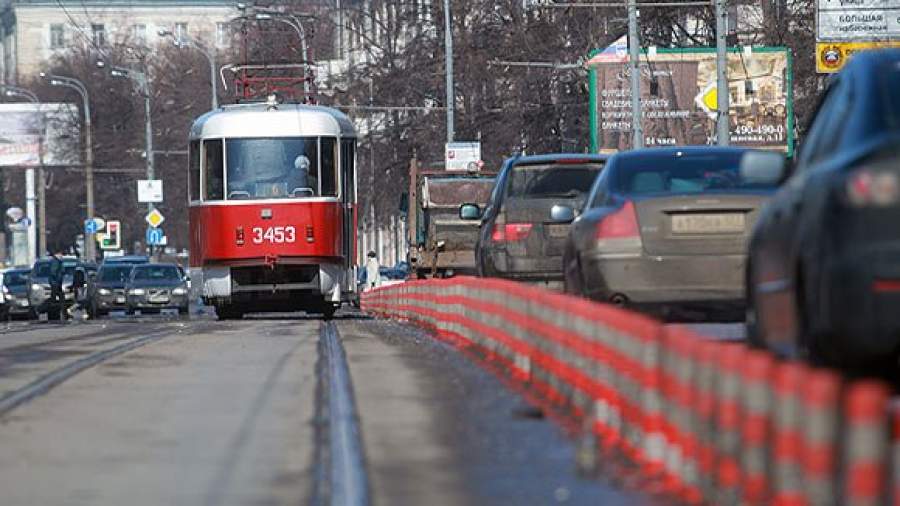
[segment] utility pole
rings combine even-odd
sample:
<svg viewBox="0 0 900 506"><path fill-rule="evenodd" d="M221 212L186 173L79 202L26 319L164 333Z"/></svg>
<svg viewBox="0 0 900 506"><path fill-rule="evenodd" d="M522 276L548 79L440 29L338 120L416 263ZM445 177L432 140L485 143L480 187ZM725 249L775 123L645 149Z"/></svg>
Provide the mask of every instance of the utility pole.
<svg viewBox="0 0 900 506"><path fill-rule="evenodd" d="M635 0L628 0L627 6L628 16L628 42L630 58L629 67L630 68L632 115L633 147L635 149L644 147L644 139L642 127L642 121L639 62L640 44L638 32L638 19L639 15Z"/></svg>
<svg viewBox="0 0 900 506"><path fill-rule="evenodd" d="M716 32L716 46L717 58L716 62L717 76L717 144L721 146L728 146L730 139L729 90L727 76L727 12L724 0L715 0Z"/></svg>
<svg viewBox="0 0 900 506"><path fill-rule="evenodd" d="M447 128L447 142L450 143L454 141L455 134L454 127L454 118L455 100L453 74L453 45L452 36L450 0L444 0L445 36L446 88Z"/></svg>
<svg viewBox="0 0 900 506"><path fill-rule="evenodd" d="M89 96L86 86L79 79L63 76L46 74L42 72L39 77L49 80L51 86L60 86L72 89L79 93L83 101L83 108L84 118L83 122L85 138L84 146L86 190L86 208L87 220L92 220L95 216L94 183L93 167L92 128L91 112ZM83 256L92 262L96 257L95 234L86 232Z"/></svg>

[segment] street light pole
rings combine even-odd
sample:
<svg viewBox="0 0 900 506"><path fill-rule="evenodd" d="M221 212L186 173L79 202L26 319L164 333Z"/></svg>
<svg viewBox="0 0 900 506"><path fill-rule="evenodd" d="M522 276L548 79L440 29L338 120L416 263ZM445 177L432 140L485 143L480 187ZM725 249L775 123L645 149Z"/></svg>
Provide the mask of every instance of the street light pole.
<svg viewBox="0 0 900 506"><path fill-rule="evenodd" d="M177 47L191 46L198 50L205 56L209 63L210 68L211 90L211 102L212 110L218 109L218 91L216 69L216 60L214 52L205 45L186 35L178 37L171 30L165 29L160 29L157 34L162 37L171 37Z"/></svg>
<svg viewBox="0 0 900 506"><path fill-rule="evenodd" d="M716 62L717 78L717 145L726 146L730 143L730 119L729 89L727 75L727 11L725 7L725 0L715 0L716 32L716 48L717 58Z"/></svg>
<svg viewBox="0 0 900 506"><path fill-rule="evenodd" d="M632 117L633 147L635 149L644 147L644 139L642 125L639 60L640 43L638 31L638 18L639 14L635 0L628 0L627 4L628 20L628 42L630 58L629 62L631 87Z"/></svg>
<svg viewBox="0 0 900 506"><path fill-rule="evenodd" d="M447 142L450 143L454 141L455 134L454 117L455 101L453 71L453 45L451 19L450 0L444 0L445 36L445 59L446 81L446 101Z"/></svg>
<svg viewBox="0 0 900 506"><path fill-rule="evenodd" d="M69 77L41 73L41 77L48 79L51 85L65 87L76 90L83 100L85 139L84 153L85 159L86 208L87 220L93 219L95 215L94 180L93 168L94 162L92 143L92 122L89 96L86 86L80 80ZM96 257L96 245L93 233L85 231L85 258L93 261Z"/></svg>
<svg viewBox="0 0 900 506"><path fill-rule="evenodd" d="M146 73L139 71L118 67L112 67L109 72L113 77L126 78L132 80L137 84L139 92L144 97L145 121L145 140L146 162L146 178L151 181L155 179L152 120L151 99L149 84ZM153 202L148 202L148 213L152 213L155 207ZM152 254L153 247L148 245ZM103 62L98 62L98 66L105 66L99 64Z"/></svg>

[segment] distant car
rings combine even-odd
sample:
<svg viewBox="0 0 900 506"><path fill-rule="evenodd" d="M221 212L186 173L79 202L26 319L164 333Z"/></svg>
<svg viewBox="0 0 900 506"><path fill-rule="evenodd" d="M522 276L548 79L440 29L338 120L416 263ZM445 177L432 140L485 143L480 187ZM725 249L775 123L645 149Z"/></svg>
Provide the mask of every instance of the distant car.
<svg viewBox="0 0 900 506"><path fill-rule="evenodd" d="M128 309L126 294L126 286L130 278L133 265L128 263L112 263L102 265L90 290L87 307L92 317L98 317L106 315L111 311L120 310L124 311Z"/></svg>
<svg viewBox="0 0 900 506"><path fill-rule="evenodd" d="M787 356L809 356L816 361L849 368L864 367L868 372L882 365L895 372L900 351L900 157L900 49L857 53L841 72L833 76L808 129L792 175L763 212L752 234L747 272L748 324L751 341Z"/></svg>
<svg viewBox="0 0 900 506"><path fill-rule="evenodd" d="M562 288L562 254L571 219L560 219L552 213L555 206L567 206L572 209L580 209L594 181L606 163L606 155L565 154L550 154L533 156L517 156L504 162L487 206L483 211L473 204L465 204L460 207L460 218L466 220L481 219L480 235L474 250L478 275L541 283Z"/></svg>
<svg viewBox="0 0 900 506"><path fill-rule="evenodd" d="M29 301L28 294L28 280L30 269L26 268L15 268L8 269L0 273L0 279L2 279L3 303L3 312L5 317L23 317L32 318L35 316Z"/></svg>
<svg viewBox="0 0 900 506"><path fill-rule="evenodd" d="M163 309L176 309L182 314L187 314L189 310L189 298L186 277L183 270L176 264L138 264L133 266L126 288L126 295L127 311L132 314L137 310L144 312L157 312Z"/></svg>
<svg viewBox="0 0 900 506"><path fill-rule="evenodd" d="M29 274L28 289L28 296L30 304L36 314L47 314L50 319L59 319L58 309L49 304L51 293L51 289L49 281L51 258L41 258L36 261ZM73 257L64 257L62 261L64 272L62 287L66 309L75 302L75 295L72 290L72 284L76 267L79 263L78 259Z"/></svg>
<svg viewBox="0 0 900 506"><path fill-rule="evenodd" d="M749 162L783 166L784 160L781 154L733 147L694 146L642 149L619 153L609 158L603 173L595 183L582 214L574 221L565 245L565 291L593 299L641 309L664 317L683 318L690 312L704 318L729 319L744 318L744 268L747 238L762 206L775 190L777 183L748 181L741 176L741 167Z"/></svg>

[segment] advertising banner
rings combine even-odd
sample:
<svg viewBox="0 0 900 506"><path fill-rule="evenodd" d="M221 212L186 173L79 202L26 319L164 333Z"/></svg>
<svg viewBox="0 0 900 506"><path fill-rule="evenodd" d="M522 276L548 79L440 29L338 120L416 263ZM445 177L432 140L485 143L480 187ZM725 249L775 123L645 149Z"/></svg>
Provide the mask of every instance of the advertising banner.
<svg viewBox="0 0 900 506"><path fill-rule="evenodd" d="M57 103L38 104L30 103L0 103L0 167L16 166L21 167L35 167L42 163L47 166L62 165L76 165L80 163L80 131L79 110L73 104Z"/></svg>
<svg viewBox="0 0 900 506"><path fill-rule="evenodd" d="M687 48L683 49L662 49L649 53L643 49L640 57L642 124L646 146L683 145L710 145L716 143L717 94L716 55L714 48ZM763 47L746 51L730 48L727 55L728 76L730 99L730 140L733 145L784 151L790 156L793 152L793 131L791 81L791 58L786 48ZM632 121L630 71L628 63L613 63L592 57L603 53L598 50L588 61L590 84L591 143L593 152L607 152L624 150L632 148Z"/></svg>

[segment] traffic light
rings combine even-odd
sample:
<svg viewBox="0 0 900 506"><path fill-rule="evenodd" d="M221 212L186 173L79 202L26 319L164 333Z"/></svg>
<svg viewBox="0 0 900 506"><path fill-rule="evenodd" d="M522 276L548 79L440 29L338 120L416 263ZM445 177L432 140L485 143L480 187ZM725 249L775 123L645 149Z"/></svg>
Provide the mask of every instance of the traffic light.
<svg viewBox="0 0 900 506"><path fill-rule="evenodd" d="M117 250L121 248L121 229L119 221L107 221L106 226L106 230L100 242L100 248L103 250Z"/></svg>

